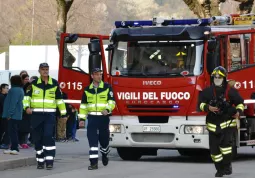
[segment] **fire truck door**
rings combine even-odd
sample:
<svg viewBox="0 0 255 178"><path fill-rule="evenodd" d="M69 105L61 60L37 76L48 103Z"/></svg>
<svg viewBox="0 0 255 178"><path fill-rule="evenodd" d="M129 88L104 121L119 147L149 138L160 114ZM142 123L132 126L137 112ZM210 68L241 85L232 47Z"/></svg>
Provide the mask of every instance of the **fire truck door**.
<svg viewBox="0 0 255 178"><path fill-rule="evenodd" d="M108 36L95 35L91 34L77 34L73 35L67 34L62 34L60 42L60 52L59 71L58 78L61 90L67 94L68 98L66 101L68 103L79 104L85 87L89 85L91 81L90 72L92 69L97 67L102 69L104 74L103 75L103 79L107 79L107 67L103 43L103 40L109 39Z"/></svg>
<svg viewBox="0 0 255 178"><path fill-rule="evenodd" d="M240 69L244 68L250 65L254 55L250 55L255 53L251 50L254 50L254 45L252 41L251 34L236 34L234 35L222 35L221 38L221 60L220 64L223 66L230 72Z"/></svg>

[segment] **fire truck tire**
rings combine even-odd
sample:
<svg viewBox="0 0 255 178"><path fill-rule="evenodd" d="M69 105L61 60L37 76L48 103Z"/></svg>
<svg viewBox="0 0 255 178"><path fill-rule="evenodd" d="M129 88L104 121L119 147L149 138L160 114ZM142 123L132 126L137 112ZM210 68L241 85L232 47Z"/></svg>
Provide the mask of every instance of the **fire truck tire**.
<svg viewBox="0 0 255 178"><path fill-rule="evenodd" d="M198 157L203 157L205 158L210 157L210 153L209 150L205 149L178 149L179 154L182 156Z"/></svg>
<svg viewBox="0 0 255 178"><path fill-rule="evenodd" d="M142 156L142 154L139 148L117 148L117 151L120 157L124 160L134 161L139 160Z"/></svg>

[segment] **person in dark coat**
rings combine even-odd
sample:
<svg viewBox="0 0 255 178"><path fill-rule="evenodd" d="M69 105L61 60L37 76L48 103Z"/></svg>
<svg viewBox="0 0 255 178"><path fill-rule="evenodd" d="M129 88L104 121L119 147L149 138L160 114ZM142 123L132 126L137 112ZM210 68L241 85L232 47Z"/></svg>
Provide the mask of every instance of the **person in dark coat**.
<svg viewBox="0 0 255 178"><path fill-rule="evenodd" d="M3 111L4 101L6 97L9 90L9 85L7 84L1 84L0 89L0 149L8 149L9 147L9 142L10 142L8 134L8 123L6 119L2 119L2 115Z"/></svg>
<svg viewBox="0 0 255 178"><path fill-rule="evenodd" d="M73 131L74 127L76 124L76 112L74 107L70 104L66 104L68 119L66 125L66 136L67 140L73 140Z"/></svg>
<svg viewBox="0 0 255 178"><path fill-rule="evenodd" d="M21 148L25 149L29 148L28 144L28 136L31 131L31 125L30 123L31 119L31 115L26 114L25 110L24 112L23 110L22 122L21 120L18 127L19 129L19 143ZM21 77L22 80L24 93L25 93L30 90L31 84L31 80L29 80L29 75L27 74L22 74Z"/></svg>
<svg viewBox="0 0 255 178"><path fill-rule="evenodd" d="M15 155L19 154L18 141L18 125L20 120L22 120L23 106L24 92L22 88L22 83L20 75L16 75L11 77L11 88L7 95L5 100L4 103L2 118L8 120L8 132L10 137L11 143L11 148L7 150L4 151L5 154L11 154Z"/></svg>
<svg viewBox="0 0 255 178"><path fill-rule="evenodd" d="M29 142L28 146L33 147L34 145L34 143L32 137L32 133L31 122L30 124L31 120L31 115L27 115L27 113L25 112L23 113L27 116L24 117L28 118L30 126L29 131L30 129L29 135L29 139L28 139L30 143ZM38 77L36 76L32 76L29 81L29 82L25 84L23 88L25 93L30 90L32 86L32 82L35 80L38 80Z"/></svg>

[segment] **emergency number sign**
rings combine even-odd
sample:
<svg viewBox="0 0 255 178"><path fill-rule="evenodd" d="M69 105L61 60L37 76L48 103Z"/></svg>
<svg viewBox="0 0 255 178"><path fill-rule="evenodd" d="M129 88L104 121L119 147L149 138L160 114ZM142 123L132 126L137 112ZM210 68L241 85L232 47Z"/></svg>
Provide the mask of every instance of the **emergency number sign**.
<svg viewBox="0 0 255 178"><path fill-rule="evenodd" d="M172 100L189 100L190 98L190 93L188 92L159 92L161 93L153 92L117 92L118 99L121 100Z"/></svg>

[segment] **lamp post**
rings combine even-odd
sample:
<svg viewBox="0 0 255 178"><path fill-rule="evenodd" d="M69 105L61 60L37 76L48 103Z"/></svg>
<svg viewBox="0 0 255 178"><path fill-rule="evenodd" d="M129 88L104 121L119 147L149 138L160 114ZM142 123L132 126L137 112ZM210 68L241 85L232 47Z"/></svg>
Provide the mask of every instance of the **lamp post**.
<svg viewBox="0 0 255 178"><path fill-rule="evenodd" d="M31 29L31 47L33 43L33 39L34 27L34 0L32 0L32 16Z"/></svg>

